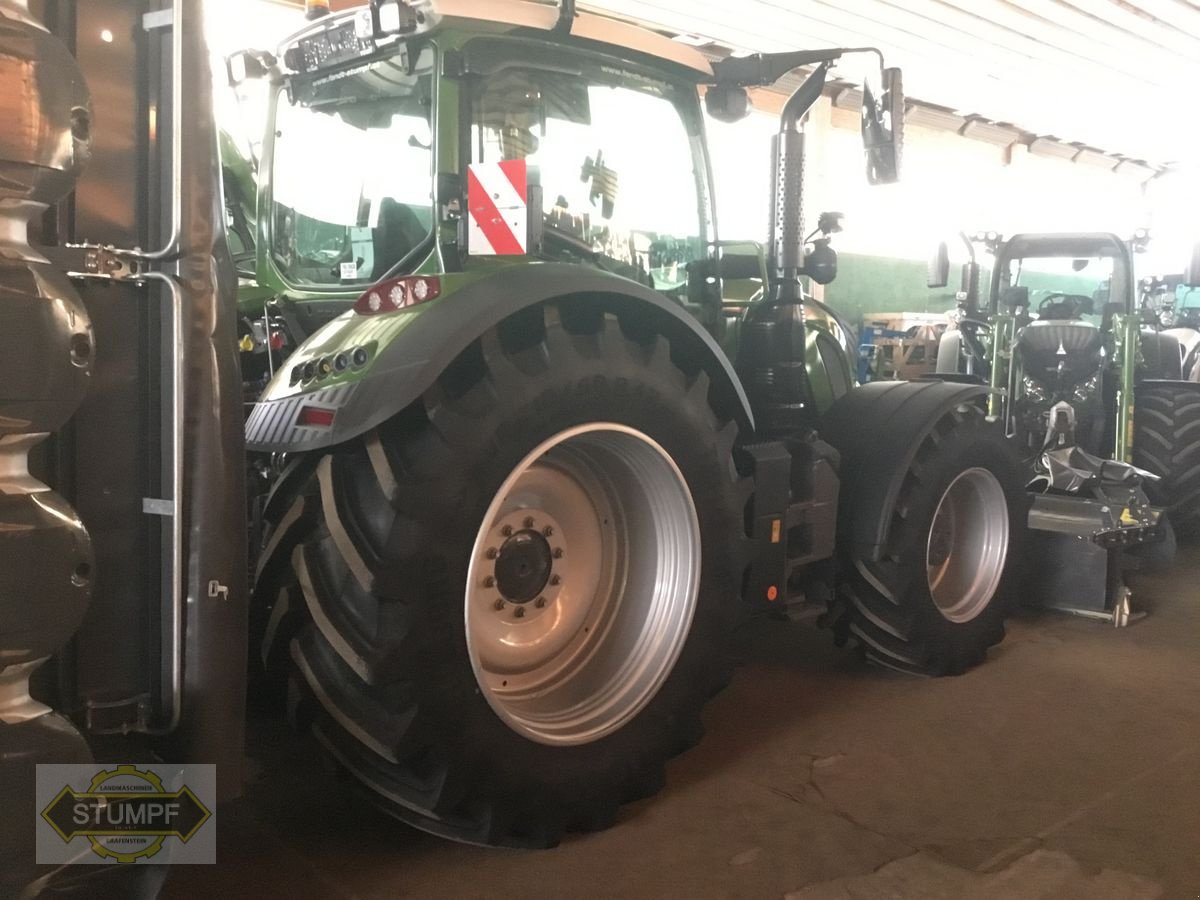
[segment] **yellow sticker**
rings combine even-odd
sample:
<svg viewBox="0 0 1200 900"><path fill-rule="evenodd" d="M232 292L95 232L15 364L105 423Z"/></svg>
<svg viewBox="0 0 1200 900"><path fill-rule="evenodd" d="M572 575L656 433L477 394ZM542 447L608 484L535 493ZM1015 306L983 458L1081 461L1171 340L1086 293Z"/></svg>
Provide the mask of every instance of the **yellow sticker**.
<svg viewBox="0 0 1200 900"><path fill-rule="evenodd" d="M777 544L781 542L781 526L782 524L780 519L775 519L772 521L771 532L771 544Z"/></svg>

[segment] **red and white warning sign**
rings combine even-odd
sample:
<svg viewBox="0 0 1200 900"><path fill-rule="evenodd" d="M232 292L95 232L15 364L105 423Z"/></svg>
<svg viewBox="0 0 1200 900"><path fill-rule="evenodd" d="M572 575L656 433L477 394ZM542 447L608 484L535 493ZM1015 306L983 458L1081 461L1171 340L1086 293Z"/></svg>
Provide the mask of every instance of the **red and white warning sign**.
<svg viewBox="0 0 1200 900"><path fill-rule="evenodd" d="M468 166L469 255L524 255L527 251L527 217L526 160L509 160L495 163L476 163Z"/></svg>

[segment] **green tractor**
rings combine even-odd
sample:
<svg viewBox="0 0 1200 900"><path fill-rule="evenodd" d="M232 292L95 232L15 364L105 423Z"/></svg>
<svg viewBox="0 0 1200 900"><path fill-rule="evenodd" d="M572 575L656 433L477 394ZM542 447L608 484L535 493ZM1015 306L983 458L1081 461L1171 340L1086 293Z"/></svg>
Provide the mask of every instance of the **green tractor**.
<svg viewBox="0 0 1200 900"><path fill-rule="evenodd" d="M841 49L709 60L677 42L584 12L525 3L489 3L486 21L468 4L373 2L369 7L319 19L272 55L255 52L231 60L231 71L270 79L272 98L258 196L258 281L301 303L353 302L287 359L246 421L247 448L277 460L252 606L266 679L287 680L291 712L387 812L435 833L490 845L552 845L565 829L607 825L622 802L657 791L666 760L700 738L700 708L730 677L723 643L744 611L817 609L840 641L852 640L875 663L933 676L965 671L1001 639L1024 504L1017 462L1000 430L985 419L986 386L945 383L852 385L852 352L834 320L810 315L802 279L830 280L837 265L826 234L807 246L801 206L805 119ZM811 69L783 109L776 143L771 247L739 254L717 238L698 89L711 116L734 121L748 112L747 87L770 85L799 66ZM896 178L903 104L898 70L885 69L864 91L863 133L870 180ZM727 299L726 286L756 276L767 285L753 300Z"/></svg>
<svg viewBox="0 0 1200 900"><path fill-rule="evenodd" d="M802 209L805 120L842 48L710 60L681 42L561 3L386 0L316 19L274 53L242 52L229 59L231 77L265 79L271 99L253 202L223 202L200 0L163 0L145 17L133 6L53 3L50 31L24 13L2 35L10 57L50 61L27 108L45 119L13 135L54 134L56 140L4 145L7 185L34 174L49 181L8 206L3 265L15 271L0 412L0 792L32 809L33 763L90 759L89 740L105 734L126 753L216 764L219 798L241 789L248 646L263 696L277 687L288 712L381 809L433 833L486 845L549 846L567 830L605 827L622 804L657 791L666 761L700 739L702 706L730 679L729 632L746 613L815 614L879 665L930 676L963 673L1003 637L1026 514L1020 465L1001 429L986 418L987 385L942 382L853 385L849 336L803 286L834 277L833 215L807 234ZM747 114L749 90L808 69L783 109L774 148L769 248L719 240L702 110L729 121ZM899 71L881 68L864 87L862 129L870 180L897 178L904 106ZM298 345L286 360L268 354L268 383L244 422L237 340L272 335L278 315ZM248 592L242 454L247 446L264 478ZM47 241L93 240L47 259L16 238L74 186L74 198L43 225ZM28 473L28 450L55 430L54 454L37 457L34 473L63 487L63 500ZM106 79L91 131L85 78L101 71ZM237 304L238 272L261 289L262 309ZM138 40L103 43L104 28ZM78 145L69 168L55 152Z"/></svg>
<svg viewBox="0 0 1200 900"><path fill-rule="evenodd" d="M1165 508L1175 528L1189 529L1200 519L1200 430L1200 385L1184 378L1184 367L1195 342L1189 333L1145 327L1139 306L1133 259L1144 234L1130 241L1105 233L1018 234L1008 238L992 232L960 237L968 250L954 326L941 338L936 377L987 384L992 392L988 412L999 420L1028 467L1035 491L1030 528L1050 533L1040 548L1061 541L1060 559L1076 559L1041 581L1041 590L1056 597L1049 605L1126 622L1129 596L1119 572L1137 559L1125 551L1150 554L1144 546L1168 537L1167 521L1150 503ZM930 287L945 287L949 276L948 248L942 243L930 266ZM976 243L992 255L990 286L986 303L981 305ZM1072 540L1080 546L1072 555L1064 549ZM1070 495L1088 500L1067 505Z"/></svg>

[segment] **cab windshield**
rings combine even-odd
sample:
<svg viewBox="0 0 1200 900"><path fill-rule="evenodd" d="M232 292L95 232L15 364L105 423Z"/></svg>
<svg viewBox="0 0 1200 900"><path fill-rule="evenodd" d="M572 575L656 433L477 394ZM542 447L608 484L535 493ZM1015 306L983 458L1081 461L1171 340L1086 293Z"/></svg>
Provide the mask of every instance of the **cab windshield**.
<svg viewBox="0 0 1200 900"><path fill-rule="evenodd" d="M425 49L410 72L403 56L373 64L367 69L318 85L293 84L278 96L271 175L271 254L277 268L290 284L309 287L352 286L377 281L426 246L432 227L432 50Z"/></svg>
<svg viewBox="0 0 1200 900"><path fill-rule="evenodd" d="M1024 286L1029 288L1029 308L1034 313L1049 312L1058 318L1079 318L1096 323L1101 321L1103 309L1110 299L1114 260L1110 257L1095 256L1078 258L1058 257L1038 257L1018 258L1011 261L1012 281L1013 286ZM1073 315L1063 316L1063 310L1074 311Z"/></svg>

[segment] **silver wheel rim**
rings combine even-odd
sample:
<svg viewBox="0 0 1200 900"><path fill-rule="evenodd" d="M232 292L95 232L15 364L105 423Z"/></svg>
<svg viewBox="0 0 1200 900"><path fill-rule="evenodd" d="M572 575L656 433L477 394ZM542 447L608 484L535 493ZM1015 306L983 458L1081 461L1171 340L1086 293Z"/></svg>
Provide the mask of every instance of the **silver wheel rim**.
<svg viewBox="0 0 1200 900"><path fill-rule="evenodd" d="M964 470L949 485L939 501L927 542L927 578L932 599L943 616L951 622L964 623L976 618L990 603L997 589L1004 570L1009 543L1009 520L1006 498L999 480L987 469L977 467Z"/></svg>
<svg viewBox="0 0 1200 900"><path fill-rule="evenodd" d="M594 741L621 728L650 701L670 673L690 631L698 594L701 554L699 522L690 491L679 468L660 445L640 431L615 423L592 423L562 431L530 452L505 480L485 514L473 546L465 599L465 622L469 656L479 688L497 715L515 731L539 743L574 746Z"/></svg>

